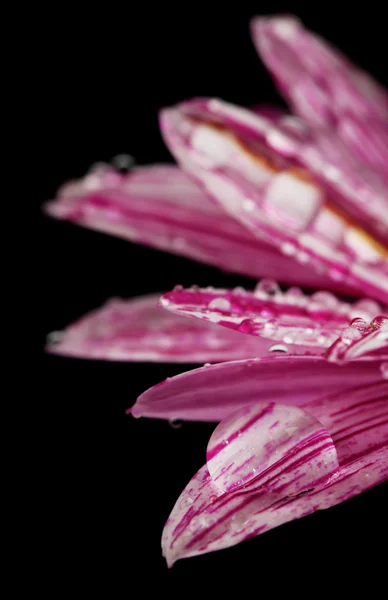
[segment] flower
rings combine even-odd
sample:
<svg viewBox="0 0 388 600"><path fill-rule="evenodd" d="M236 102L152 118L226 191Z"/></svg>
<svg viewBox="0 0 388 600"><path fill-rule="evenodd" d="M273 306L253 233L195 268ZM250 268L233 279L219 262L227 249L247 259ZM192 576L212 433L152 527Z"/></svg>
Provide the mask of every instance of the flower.
<svg viewBox="0 0 388 600"><path fill-rule="evenodd" d="M180 286L161 297L159 309L156 296L112 301L50 339L48 349L56 353L105 359L216 363L174 377L144 392L129 411L135 416L220 422L208 443L207 462L186 486L164 528L163 547L169 566L177 559L230 546L286 522L345 500L388 479L388 203L388 93L324 41L305 30L299 20L289 16L257 18L252 23L253 41L295 114L259 108L245 109L214 99L194 99L160 111L161 131L179 166L159 165L136 168L125 174L107 166L92 169L82 180L67 184L45 209L53 216L179 254L241 274L262 278L255 290L184 289ZM284 293L272 277L283 283L323 290L309 296L294 286ZM370 297L349 303L338 299L333 292L360 298Z"/></svg>

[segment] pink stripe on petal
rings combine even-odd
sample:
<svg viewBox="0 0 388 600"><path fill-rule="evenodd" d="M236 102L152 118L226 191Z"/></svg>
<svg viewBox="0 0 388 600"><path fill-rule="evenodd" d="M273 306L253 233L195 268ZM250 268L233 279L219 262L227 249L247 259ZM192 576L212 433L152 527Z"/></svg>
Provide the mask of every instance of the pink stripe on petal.
<svg viewBox="0 0 388 600"><path fill-rule="evenodd" d="M259 338L257 356L262 356L269 351L274 342L286 344L289 351L295 353L305 352L321 354L347 329L351 320L357 317L364 317L368 322L382 310L375 302L362 301L352 304L340 301L328 292L317 292L311 296L304 295L300 290L293 288L282 294L278 285L272 280L262 280L257 286L254 292L247 291L242 288L227 290L210 288L204 289L178 289L164 295L161 299L161 306L179 315L185 315L212 322Z"/></svg>
<svg viewBox="0 0 388 600"><path fill-rule="evenodd" d="M370 384L381 381L383 376L382 369L385 363L380 360L363 359L340 363L330 362L321 357L290 355L274 352L265 358L228 362L196 369L171 378L145 391L130 410L134 417L145 417L219 422L241 407L259 401L274 401L284 404L303 407L312 401L333 393L340 393L357 385Z"/></svg>
<svg viewBox="0 0 388 600"><path fill-rule="evenodd" d="M386 246L388 235L387 183L376 174L361 168L359 164L329 131L310 131L303 125L298 129L291 125L289 117L282 117L279 122L218 100L196 99L161 112L161 128L170 149L181 165L227 213L240 222L258 238L275 247L286 256L290 257L339 283L388 302L388 250Z"/></svg>
<svg viewBox="0 0 388 600"><path fill-rule="evenodd" d="M275 274L283 282L296 282L307 287L332 286L329 279L281 254L270 245L257 239L247 230L217 207L190 178L174 165L155 165L137 168L128 174L117 173L109 167L93 171L80 180L66 184L59 192L57 198L45 206L46 212L54 217L71 221L77 224L180 255L217 266L230 272L236 272L256 278ZM333 289L345 289L338 283Z"/></svg>
<svg viewBox="0 0 388 600"><path fill-rule="evenodd" d="M111 299L102 307L88 314L75 323L69 326L62 332L57 332L46 348L50 353L84 358L125 361L194 362L215 362L250 357L261 349L256 339L241 336L236 332L217 327L212 324L193 320L167 312L158 306L159 295L151 295L129 300Z"/></svg>

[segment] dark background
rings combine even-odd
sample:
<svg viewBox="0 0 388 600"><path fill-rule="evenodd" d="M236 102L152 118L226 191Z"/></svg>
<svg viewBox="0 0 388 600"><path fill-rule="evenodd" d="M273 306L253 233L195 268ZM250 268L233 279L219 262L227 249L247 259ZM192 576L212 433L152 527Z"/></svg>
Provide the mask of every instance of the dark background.
<svg viewBox="0 0 388 600"><path fill-rule="evenodd" d="M243 585L248 582L258 594L273 586L314 593L306 573L329 592L334 587L333 578L352 579L365 575L374 580L383 576L384 538L387 534L387 488L382 486L337 507L287 525L231 549L179 562L168 572L160 551L161 530L181 490L204 461L205 447L213 426L190 422L175 430L168 423L125 416L124 411L146 387L194 365L115 364L42 356L39 401L43 409L42 432L37 441L43 468L41 509L44 526L38 530L46 552L40 567L47 585L74 586L78 576L83 590L108 583L106 597L116 597L116 586L123 584L130 590L136 577L146 584L164 579L171 585L184 576L190 581L226 578ZM156 9L146 2L117 6L110 3L81 14L80 7L65 6L45 15L49 23L40 22L35 41L34 93L38 100L39 148L37 155L36 207L52 197L66 179L82 176L93 162L106 161L118 153L132 153L139 164L171 160L158 132L157 109L193 96L216 96L239 104L282 103L250 41L248 19L258 13L293 12L385 83L386 23L375 2L338 12L338 5L310 3L309 10L291 3L264 2L239 2L226 9L222 3L164 3ZM40 216L38 238L41 243L39 284L33 292L40 302L39 325L41 346L47 332L59 329L111 296L126 297L170 289L176 284L246 285L243 277L227 276L212 268Z"/></svg>

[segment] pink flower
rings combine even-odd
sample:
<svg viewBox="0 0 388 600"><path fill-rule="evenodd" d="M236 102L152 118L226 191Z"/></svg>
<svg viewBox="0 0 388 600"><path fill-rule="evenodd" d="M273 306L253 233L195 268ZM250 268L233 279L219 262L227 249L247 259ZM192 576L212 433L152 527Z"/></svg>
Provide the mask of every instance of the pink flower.
<svg viewBox="0 0 388 600"><path fill-rule="evenodd" d="M295 115L259 108L249 110L214 99L195 99L161 111L160 120L163 135L179 166L159 165L136 168L125 175L108 166L92 170L81 180L67 184L45 209L51 215L262 280L254 291L176 288L157 303L157 296L111 302L72 325L49 342L48 349L55 353L104 359L218 363L176 376L143 393L129 411L136 417L221 421L209 441L206 465L188 482L163 530L163 550L170 566L177 559L227 547L281 524L342 501L388 479L388 143L388 93L321 39L305 30L294 16L254 19L251 27L255 45ZM283 293L272 278L282 283L327 290L307 296L294 287ZM337 299L333 292L369 299L347 302Z"/></svg>

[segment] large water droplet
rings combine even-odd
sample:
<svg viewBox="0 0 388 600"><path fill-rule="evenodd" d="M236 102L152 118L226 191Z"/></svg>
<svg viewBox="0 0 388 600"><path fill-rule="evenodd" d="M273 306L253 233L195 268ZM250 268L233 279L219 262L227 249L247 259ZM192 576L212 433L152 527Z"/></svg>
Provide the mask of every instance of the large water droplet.
<svg viewBox="0 0 388 600"><path fill-rule="evenodd" d="M367 326L367 324L365 320L359 317L357 317L352 320L350 324L350 327L354 327L356 329L361 332L363 332L366 330Z"/></svg>
<svg viewBox="0 0 388 600"><path fill-rule="evenodd" d="M287 486L286 494L297 493L313 487L316 481L331 475L339 467L334 443L319 421L309 413L299 408L277 404L272 402L259 402L240 409L219 424L214 431L209 441L206 454L208 471L216 487L225 492L252 483L259 486L270 480L271 489ZM295 464L295 459L303 459L306 463L301 470ZM310 443L314 452L309 456ZM319 431L319 439L315 439Z"/></svg>
<svg viewBox="0 0 388 600"><path fill-rule="evenodd" d="M282 344L274 344L269 348L269 352L277 352L284 353L288 352L288 348L286 345Z"/></svg>
<svg viewBox="0 0 388 600"><path fill-rule="evenodd" d="M230 301L226 298L214 298L209 302L208 307L210 310L229 311L230 311L231 307L231 305Z"/></svg>
<svg viewBox="0 0 388 600"><path fill-rule="evenodd" d="M329 292L320 291L315 293L311 296L311 300L315 303L323 308L328 309L333 309L337 306L338 302L334 295Z"/></svg>

